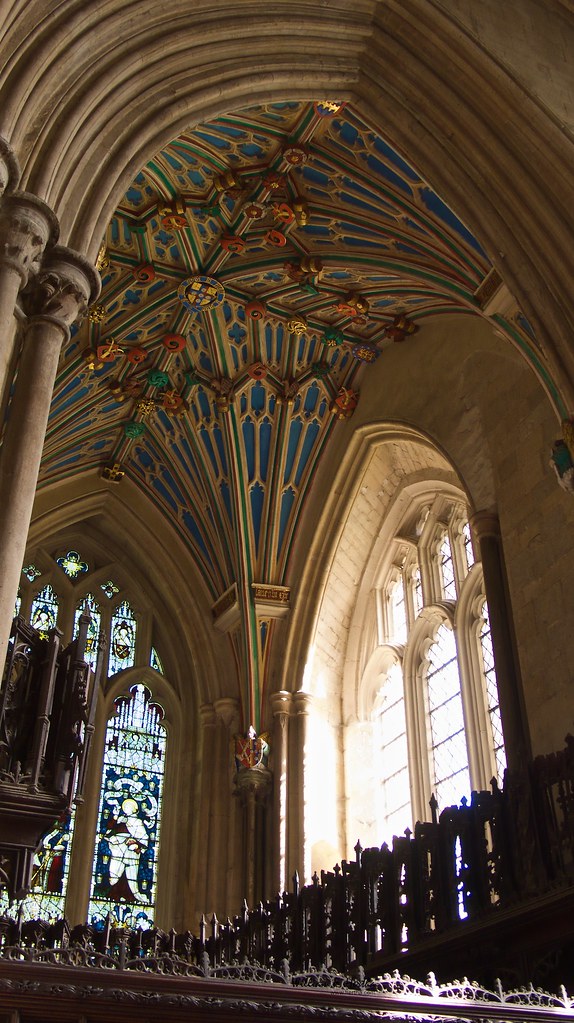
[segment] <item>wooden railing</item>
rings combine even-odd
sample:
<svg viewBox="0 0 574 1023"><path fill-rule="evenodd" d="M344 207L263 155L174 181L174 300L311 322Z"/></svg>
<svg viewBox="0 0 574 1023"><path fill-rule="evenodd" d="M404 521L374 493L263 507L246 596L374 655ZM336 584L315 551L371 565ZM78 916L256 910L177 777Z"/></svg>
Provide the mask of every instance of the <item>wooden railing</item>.
<svg viewBox="0 0 574 1023"><path fill-rule="evenodd" d="M113 950L130 960L165 954L199 967L207 961L212 968L245 960L276 970L288 962L291 972L326 967L348 976L397 959L423 946L427 949L447 934L464 936L471 926L498 922L504 914L521 912L546 891L560 898L574 883L574 740L569 736L564 751L538 758L520 775L507 775L504 790L474 793L469 803L445 809L438 819L416 824L415 831L393 839L392 847L355 849L356 857L314 877L312 883L301 887L295 876L292 890L242 912L232 920L201 919L197 934L158 930L132 931L107 925L102 931L85 924L71 930L64 920L54 924L5 919L0 922L2 942L10 946L73 947L108 955Z"/></svg>

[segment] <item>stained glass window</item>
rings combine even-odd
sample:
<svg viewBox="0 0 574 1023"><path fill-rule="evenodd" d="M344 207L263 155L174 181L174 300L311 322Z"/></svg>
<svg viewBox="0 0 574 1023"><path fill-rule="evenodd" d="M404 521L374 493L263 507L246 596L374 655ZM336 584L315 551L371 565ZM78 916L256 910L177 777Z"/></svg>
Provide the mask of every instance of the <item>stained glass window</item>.
<svg viewBox="0 0 574 1023"><path fill-rule="evenodd" d="M444 598L451 600L456 600L457 594L454 567L452 552L448 533L445 532L442 538L439 554L442 585L442 590Z"/></svg>
<svg viewBox="0 0 574 1023"><path fill-rule="evenodd" d="M67 554L56 559L56 563L60 566L67 576L72 579L76 579L79 574L87 572L89 568L88 564L81 560L80 554L74 550L69 550Z"/></svg>
<svg viewBox="0 0 574 1023"><path fill-rule="evenodd" d="M119 592L119 587L111 580L109 580L101 584L101 588L107 597L110 599Z"/></svg>
<svg viewBox="0 0 574 1023"><path fill-rule="evenodd" d="M34 582L35 579L41 575L41 571L33 564L30 564L22 569L22 572L30 582Z"/></svg>
<svg viewBox="0 0 574 1023"><path fill-rule="evenodd" d="M90 616L90 623L88 627L85 654L86 659L91 666L95 667L97 657L98 641L101 624L101 616L100 607L93 593L89 593L81 601L76 610L74 620L74 639L77 635L79 630L79 620L83 611L87 610Z"/></svg>
<svg viewBox="0 0 574 1023"><path fill-rule="evenodd" d="M110 648L108 668L108 674L112 675L121 670L133 666L135 658L136 621L128 601L123 601L116 609L112 617L111 625Z"/></svg>
<svg viewBox="0 0 574 1023"><path fill-rule="evenodd" d="M486 599L482 604L481 613L480 643L483 662L483 669L486 685L487 702L491 726L493 749L497 770L497 780L501 785L506 767L506 758L497 684L493 651L491 631Z"/></svg>
<svg viewBox="0 0 574 1023"><path fill-rule="evenodd" d="M20 613L22 602L20 591L18 591L17 597L15 602L14 617L17 617Z"/></svg>
<svg viewBox="0 0 574 1023"><path fill-rule="evenodd" d="M106 733L104 763L91 894L88 917L90 923L102 927L109 912L114 921L133 927L150 928L153 923L156 887L157 863L166 739L161 709L150 701L150 693L143 684L134 686L129 699L123 698L116 702L116 713L109 721Z"/></svg>
<svg viewBox="0 0 574 1023"><path fill-rule="evenodd" d="M30 614L30 623L40 634L42 638L46 639L50 630L56 627L58 615L58 607L59 599L50 584L47 584L38 594L32 602Z"/></svg>
<svg viewBox="0 0 574 1023"><path fill-rule="evenodd" d="M157 671L161 674L164 674L163 666L160 658L155 648L152 645L150 655L150 667Z"/></svg>
<svg viewBox="0 0 574 1023"><path fill-rule="evenodd" d="M35 856L30 891L23 903L21 908L23 920L55 920L65 916L64 907L68 878L71 847L75 820L75 811L62 818L42 841L41 845Z"/></svg>
<svg viewBox="0 0 574 1023"><path fill-rule="evenodd" d="M379 823L382 829L381 835L389 843L393 834L401 834L407 826L411 825L411 803L402 670L399 664L395 663L388 672L384 683L379 693L379 731L381 743L380 751L380 772L381 784L379 793L380 803Z"/></svg>
<svg viewBox="0 0 574 1023"><path fill-rule="evenodd" d="M470 792L470 778L456 645L452 629L443 624L438 629L435 639L428 652L428 667L426 675L434 773L433 788L440 807L458 804L462 796L468 796Z"/></svg>

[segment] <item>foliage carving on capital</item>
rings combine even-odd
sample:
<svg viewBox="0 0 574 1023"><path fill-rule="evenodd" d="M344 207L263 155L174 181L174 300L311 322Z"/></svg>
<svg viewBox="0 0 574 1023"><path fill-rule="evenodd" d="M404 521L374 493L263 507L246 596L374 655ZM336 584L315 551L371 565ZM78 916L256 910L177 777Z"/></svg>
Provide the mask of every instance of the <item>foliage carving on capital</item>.
<svg viewBox="0 0 574 1023"><path fill-rule="evenodd" d="M97 271L80 255L72 250L61 247L54 247L48 254L40 271L28 287L24 296L26 311L30 317L46 319L56 323L67 331L72 324L86 315L88 308L98 296L100 288L100 280Z"/></svg>
<svg viewBox="0 0 574 1023"><path fill-rule="evenodd" d="M56 241L59 229L57 219L48 206L34 196L26 193L15 193L3 197L0 206L0 264L14 270L20 275L22 288L26 285L29 279L39 271L46 246Z"/></svg>

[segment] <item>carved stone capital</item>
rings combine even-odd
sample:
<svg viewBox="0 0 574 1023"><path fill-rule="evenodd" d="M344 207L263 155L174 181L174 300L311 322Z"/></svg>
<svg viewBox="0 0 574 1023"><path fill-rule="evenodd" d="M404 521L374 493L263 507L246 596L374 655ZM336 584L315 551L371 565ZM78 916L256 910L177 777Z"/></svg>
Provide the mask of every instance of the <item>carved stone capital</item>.
<svg viewBox="0 0 574 1023"><path fill-rule="evenodd" d="M59 230L57 218L48 206L34 195L21 192L16 192L8 195L4 195L0 204L0 266L8 267L18 273L21 279L21 287L25 286L31 276L39 271L45 247L57 241Z"/></svg>
<svg viewBox="0 0 574 1023"><path fill-rule="evenodd" d="M270 770L262 765L251 768L240 768L235 777L236 791L243 805L246 805L250 797L260 803L264 803L271 789L272 773Z"/></svg>
<svg viewBox="0 0 574 1023"><path fill-rule="evenodd" d="M71 325L86 314L88 308L98 297L101 286L100 276L93 266L80 254L68 248L55 246L47 254L40 271L30 284L24 297L25 308L31 322L42 320L56 324L68 336Z"/></svg>
<svg viewBox="0 0 574 1023"><path fill-rule="evenodd" d="M311 694L302 691L298 691L291 695L295 714L300 715L307 715L310 711L313 700Z"/></svg>
<svg viewBox="0 0 574 1023"><path fill-rule="evenodd" d="M470 518L470 526L475 536L479 541L488 538L500 541L501 536L499 519L496 513L484 510L475 512Z"/></svg>
<svg viewBox="0 0 574 1023"><path fill-rule="evenodd" d="M20 168L16 157L11 147L3 137L0 137L0 197L6 192L11 192L17 187L20 177Z"/></svg>
<svg viewBox="0 0 574 1023"><path fill-rule="evenodd" d="M281 690L270 695L270 701L272 712L274 717L284 718L289 716L291 712L292 696L290 692Z"/></svg>
<svg viewBox="0 0 574 1023"><path fill-rule="evenodd" d="M239 726L239 703L237 699L230 697L224 697L215 701L213 706L216 713L223 722L226 728L231 732L236 731Z"/></svg>

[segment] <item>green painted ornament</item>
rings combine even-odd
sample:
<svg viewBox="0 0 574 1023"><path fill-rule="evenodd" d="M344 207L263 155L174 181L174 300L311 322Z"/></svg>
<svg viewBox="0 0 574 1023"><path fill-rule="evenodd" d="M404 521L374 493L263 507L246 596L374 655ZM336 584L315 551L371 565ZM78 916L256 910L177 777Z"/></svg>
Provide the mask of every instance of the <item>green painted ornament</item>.
<svg viewBox="0 0 574 1023"><path fill-rule="evenodd" d="M344 342L344 333L336 328L332 327L327 329L324 333L322 340L330 347L339 346Z"/></svg>
<svg viewBox="0 0 574 1023"><path fill-rule="evenodd" d="M135 439L142 435L145 431L146 427L143 422L131 421L124 425L124 432L126 437L130 439Z"/></svg>
<svg viewBox="0 0 574 1023"><path fill-rule="evenodd" d="M169 382L169 375L163 371L155 369L151 369L147 375L147 380L150 385L154 387L163 387L167 386Z"/></svg>

